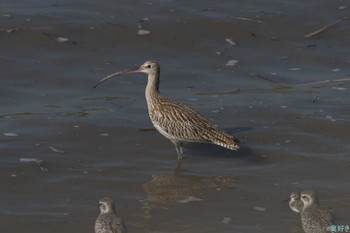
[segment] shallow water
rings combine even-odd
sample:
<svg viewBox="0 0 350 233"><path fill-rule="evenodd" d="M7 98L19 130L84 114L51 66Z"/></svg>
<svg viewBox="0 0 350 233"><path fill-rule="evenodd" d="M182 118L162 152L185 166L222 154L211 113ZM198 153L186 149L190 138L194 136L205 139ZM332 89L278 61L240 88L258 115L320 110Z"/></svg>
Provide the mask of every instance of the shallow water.
<svg viewBox="0 0 350 233"><path fill-rule="evenodd" d="M305 35L329 23L348 15L350 7L346 1L282 1L278 2L254 1L235 2L219 1L106 1L101 4L94 1L3 1L0 5L1 82L0 101L1 146L0 232L93 232L94 221L98 214L97 203L102 196L110 196L116 203L118 211L125 219L130 232L301 232L299 216L293 213L286 203L280 203L293 191L316 189L322 204L333 207L337 224L350 225L349 101L350 49L349 21L344 21L316 36L305 40ZM189 144L185 147L186 158L181 171L176 173L176 152L171 143L152 128L144 99L145 75L129 75L105 83L94 90L90 87L109 73L141 64L146 59L156 59L161 65L161 92L167 96L193 106L218 126L242 141L240 151L232 152L213 145ZM150 35L137 35L139 29L150 30ZM231 60L239 61L234 67L224 65ZM69 38L68 43L57 42L58 37ZM235 47L227 42L227 37L236 42ZM236 16L255 20L250 22ZM341 79L345 81L323 82Z"/></svg>

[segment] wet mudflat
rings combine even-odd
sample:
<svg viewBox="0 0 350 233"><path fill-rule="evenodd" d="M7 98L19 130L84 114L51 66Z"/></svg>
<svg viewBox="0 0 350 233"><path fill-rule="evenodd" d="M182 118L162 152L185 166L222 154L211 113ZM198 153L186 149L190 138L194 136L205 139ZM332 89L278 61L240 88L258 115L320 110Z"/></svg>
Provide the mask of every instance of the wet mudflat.
<svg viewBox="0 0 350 233"><path fill-rule="evenodd" d="M102 3L94 1L7 1L1 2L0 41L1 47L0 124L1 170L0 232L93 232L93 225L98 214L97 203L102 196L110 196L132 232L301 232L299 216L291 211L286 203L280 203L293 191L316 190L322 204L332 207L337 224L350 225L350 180L349 143L350 122L349 111L350 45L349 20L343 20L319 34L306 38L304 36L348 15L350 7L346 1L284 1L268 3L254 0L237 3L222 1L106 1ZM93 91L92 86L103 77L113 72L139 65L149 59L157 60L161 67L161 92L168 97L193 106L220 128L241 139L241 151L232 152L213 145L189 144L185 146L186 158L180 171L176 171L176 152L171 143L154 130L148 117L144 95L146 75L131 75L108 81Z"/></svg>

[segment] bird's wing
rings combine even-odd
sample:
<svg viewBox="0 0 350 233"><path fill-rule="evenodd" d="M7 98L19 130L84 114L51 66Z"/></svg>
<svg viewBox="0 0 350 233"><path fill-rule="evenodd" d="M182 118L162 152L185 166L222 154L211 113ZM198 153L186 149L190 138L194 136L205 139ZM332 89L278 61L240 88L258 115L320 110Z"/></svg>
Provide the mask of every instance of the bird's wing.
<svg viewBox="0 0 350 233"><path fill-rule="evenodd" d="M112 222L111 223L111 229L113 229L113 233L127 233L126 225L123 219L120 217L116 215L115 215Z"/></svg>
<svg viewBox="0 0 350 233"><path fill-rule="evenodd" d="M211 142L231 149L235 149L235 145L239 140L220 131L196 110L187 105L170 100L165 97L161 97L158 101L149 111L152 122L164 132L180 140L199 142Z"/></svg>

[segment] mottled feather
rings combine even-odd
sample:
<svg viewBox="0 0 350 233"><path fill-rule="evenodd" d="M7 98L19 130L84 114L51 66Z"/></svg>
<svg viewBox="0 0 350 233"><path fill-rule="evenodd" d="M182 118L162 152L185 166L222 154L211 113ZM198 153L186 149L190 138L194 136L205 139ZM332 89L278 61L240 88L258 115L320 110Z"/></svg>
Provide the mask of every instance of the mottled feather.
<svg viewBox="0 0 350 233"><path fill-rule="evenodd" d="M163 96L159 95L149 99L152 103L149 109L149 114L152 122L157 129L166 137L171 140L174 140L190 142L198 142L213 143L224 147L228 149L236 150L240 147L236 144L240 141L232 136L227 134L213 126L209 121L198 112L189 106L184 104L178 103Z"/></svg>
<svg viewBox="0 0 350 233"><path fill-rule="evenodd" d="M95 233L127 233L127 229L126 225L124 221L121 217L116 214L115 207L113 201L109 198L104 198L99 201L99 203L100 213L95 222Z"/></svg>
<svg viewBox="0 0 350 233"><path fill-rule="evenodd" d="M328 233L327 228L333 224L332 216L328 210L324 207L319 205L318 199L315 192L311 190L306 190L302 192L301 196L304 206L301 212L301 220L303 228L306 233Z"/></svg>

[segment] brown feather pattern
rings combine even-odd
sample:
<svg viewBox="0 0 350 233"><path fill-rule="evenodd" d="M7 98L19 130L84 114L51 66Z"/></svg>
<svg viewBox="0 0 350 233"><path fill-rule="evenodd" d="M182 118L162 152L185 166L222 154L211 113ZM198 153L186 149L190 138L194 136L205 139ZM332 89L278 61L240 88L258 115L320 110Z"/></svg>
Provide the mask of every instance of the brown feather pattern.
<svg viewBox="0 0 350 233"><path fill-rule="evenodd" d="M227 134L213 126L208 120L195 110L187 105L175 102L161 95L159 91L159 84L160 68L157 62L153 61L145 61L139 68L120 71L107 76L94 86L95 88L101 83L111 78L122 74L135 73L143 73L148 74L148 80L145 92L148 108L150 118L155 128L163 135L174 143L178 156L179 161L183 158L183 142L194 142L213 143L231 150L239 150L238 139L232 136Z"/></svg>
<svg viewBox="0 0 350 233"><path fill-rule="evenodd" d="M208 120L195 110L187 105L176 102L158 94L151 95L153 96L148 96L149 108L149 114L152 122L155 126L163 135L171 140L190 142L194 142L213 143L231 150L236 150L240 147L236 144L240 141L232 136L227 134L213 126Z"/></svg>

